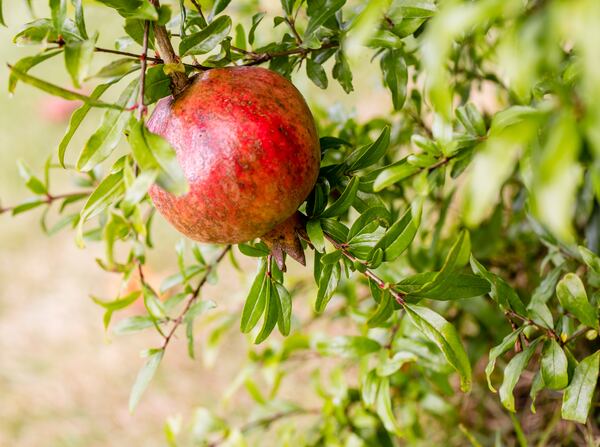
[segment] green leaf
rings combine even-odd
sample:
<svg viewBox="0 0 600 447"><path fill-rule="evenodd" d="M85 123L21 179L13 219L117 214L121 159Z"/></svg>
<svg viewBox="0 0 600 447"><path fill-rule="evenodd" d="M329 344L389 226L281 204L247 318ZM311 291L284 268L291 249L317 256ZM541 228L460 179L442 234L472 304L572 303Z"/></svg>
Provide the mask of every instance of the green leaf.
<svg viewBox="0 0 600 447"><path fill-rule="evenodd" d="M352 77L352 73L349 66L346 58L340 49L335 53L335 62L334 66L332 70L332 74L333 78L337 80L347 94L353 91ZM345 2L345 0L340 1Z"/></svg>
<svg viewBox="0 0 600 447"><path fill-rule="evenodd" d="M371 370L365 375L361 376L361 397L366 407L373 407L375 403L378 389L381 378L377 375L375 370Z"/></svg>
<svg viewBox="0 0 600 447"><path fill-rule="evenodd" d="M542 353L541 364L541 371L544 383L547 388L555 390L559 390L565 388L568 383L568 372L567 367L568 365L567 358L563 350L557 342L552 339L545 342Z"/></svg>
<svg viewBox="0 0 600 447"><path fill-rule="evenodd" d="M85 95L70 91L32 76L21 70L15 66L8 65L8 66L15 78L54 96L60 97L67 100L74 101L81 101L93 107L115 109L119 110L122 108L118 105L103 102Z"/></svg>
<svg viewBox="0 0 600 447"><path fill-rule="evenodd" d="M26 165L24 161L19 159L17 163L19 174L24 181L28 189L34 193L39 195L43 195L47 193L47 188L41 180L36 177L31 173L30 168Z"/></svg>
<svg viewBox="0 0 600 447"><path fill-rule="evenodd" d="M287 16L291 16L293 12L294 6L296 2L296 0L281 0L281 4L284 11Z"/></svg>
<svg viewBox="0 0 600 447"><path fill-rule="evenodd" d="M325 240L323 231L319 219L311 219L306 225L306 230L309 237L316 251L323 253L325 250Z"/></svg>
<svg viewBox="0 0 600 447"><path fill-rule="evenodd" d="M145 316L135 316L131 317L121 320L114 326L113 331L116 335L122 335L136 332L153 327L154 325L154 320L152 317L144 315Z"/></svg>
<svg viewBox="0 0 600 447"><path fill-rule="evenodd" d="M453 325L447 321L441 316L432 310L422 306L407 304L403 306L414 325L430 340L437 345L443 353L449 364L453 366L460 376L461 389L465 392L471 389L471 368L468 357L461 342L457 332Z"/></svg>
<svg viewBox="0 0 600 447"><path fill-rule="evenodd" d="M379 327L383 326L392 315L394 311L394 301L388 289L381 294L381 298L375 311L369 318L367 322L368 327Z"/></svg>
<svg viewBox="0 0 600 447"><path fill-rule="evenodd" d="M349 209L353 202L355 198L357 193L360 180L358 177L354 176L350 181L343 192L337 200L322 213L320 217L325 218L333 217L338 216L344 213Z"/></svg>
<svg viewBox="0 0 600 447"><path fill-rule="evenodd" d="M306 71L307 75L312 82L317 86L322 89L326 89L328 85L328 80L327 75L321 64L317 63L312 59L308 58L306 61Z"/></svg>
<svg viewBox="0 0 600 447"><path fill-rule="evenodd" d="M511 309L523 316L527 315L527 311L519 296L513 288L500 277L490 272L472 256L470 258L470 262L473 272L488 281L491 287L490 294L493 300L497 302L502 307Z"/></svg>
<svg viewBox="0 0 600 447"><path fill-rule="evenodd" d="M371 166L381 159L385 155L390 143L390 127L386 125L375 142L357 149L348 156L346 162L349 166L349 171L353 171Z"/></svg>
<svg viewBox="0 0 600 447"><path fill-rule="evenodd" d="M323 267L318 284L319 284L317 296L315 304L315 311L319 313L323 312L334 293L340 280L341 270L339 263L332 264L327 264Z"/></svg>
<svg viewBox="0 0 600 447"><path fill-rule="evenodd" d="M105 79L109 82L115 81L120 79L124 76L140 68L139 61L131 58L122 58L111 62L103 67L96 73L87 79L96 78ZM150 71L153 67L147 71Z"/></svg>
<svg viewBox="0 0 600 447"><path fill-rule="evenodd" d="M469 260L470 254L470 237L468 231L462 231L452 247L446 258L441 270L427 283L420 288L410 293L416 297L423 296L443 296L446 286L451 282L455 272L466 265Z"/></svg>
<svg viewBox="0 0 600 447"><path fill-rule="evenodd" d="M341 243L346 241L349 230L344 224L333 219L321 219L321 226L324 232L332 236L334 240Z"/></svg>
<svg viewBox="0 0 600 447"><path fill-rule="evenodd" d="M3 14L3 9L2 0L0 0L0 25L7 27L6 26L5 20Z"/></svg>
<svg viewBox="0 0 600 447"><path fill-rule="evenodd" d="M75 9L75 22L79 33L83 39L88 39L88 37L86 29L84 13L82 4L83 0L70 0Z"/></svg>
<svg viewBox="0 0 600 447"><path fill-rule="evenodd" d="M194 319L209 310L216 308L216 302L209 300L203 300L201 301L196 301L189 309L186 313L183 321L186 325L186 335L188 343L188 354L191 359L195 358L194 351Z"/></svg>
<svg viewBox="0 0 600 447"><path fill-rule="evenodd" d="M258 271L245 302L245 303L242 313L240 328L243 333L248 333L253 329L263 313L266 302L265 298L266 294L264 290L264 285L267 281L266 271L267 265L266 259L262 258L260 261Z"/></svg>
<svg viewBox="0 0 600 447"><path fill-rule="evenodd" d="M330 18L345 4L346 0L326 0L319 8L315 8L317 12L312 14L308 23L304 36L304 40L310 40L312 36L317 30L320 27Z"/></svg>
<svg viewBox="0 0 600 447"><path fill-rule="evenodd" d="M64 169L65 165L65 156L68 145L79 126L91 108L91 106L85 103L73 113L70 118L69 126L58 147L58 158L59 162ZM112 83L102 84L96 87L90 96L91 98L96 99L100 97L112 84Z"/></svg>
<svg viewBox="0 0 600 447"><path fill-rule="evenodd" d="M31 209L37 208L37 207L48 203L46 199L41 199L37 198L32 198L25 201L17 206L14 207L11 212L12 216L15 216Z"/></svg>
<svg viewBox="0 0 600 447"><path fill-rule="evenodd" d="M160 99L171 95L170 85L171 83L170 77L165 72L164 65L159 65L154 67L149 68L146 73L145 89L144 94L144 103L147 105L153 104Z"/></svg>
<svg viewBox="0 0 600 447"><path fill-rule="evenodd" d="M394 415L392 407L391 394L389 384L389 377L380 378L380 381L375 402L375 409L378 415L381 419L385 429L399 437L402 437L402 433Z"/></svg>
<svg viewBox="0 0 600 447"><path fill-rule="evenodd" d="M90 64L91 64L95 48L97 35L94 38L87 40L75 42L67 42L64 48L65 63L66 67L76 89L81 87L81 82L88 76Z"/></svg>
<svg viewBox="0 0 600 447"><path fill-rule="evenodd" d="M211 19L219 14L226 9L226 7L230 4L231 0L216 0L213 5L213 7L211 11L210 16Z"/></svg>
<svg viewBox="0 0 600 447"><path fill-rule="evenodd" d="M133 80L127 87L120 96L117 102L119 106L116 110L110 110L105 112L100 125L88 140L80 154L76 164L78 170L86 172L92 169L107 158L113 152L120 140L126 127L132 113L129 109L135 104L138 92L139 80Z"/></svg>
<svg viewBox="0 0 600 447"><path fill-rule="evenodd" d="M158 12L155 6L148 2L141 0L98 0L116 9L119 14L124 17L129 19L133 19L153 21L157 21L159 18Z"/></svg>
<svg viewBox="0 0 600 447"><path fill-rule="evenodd" d="M124 29L128 36L130 36L139 46L143 45L143 38L145 31L145 21L141 20L133 19L129 18L126 19ZM155 37L152 25L149 29L148 44L150 50L155 49Z"/></svg>
<svg viewBox="0 0 600 447"><path fill-rule="evenodd" d="M267 279L263 286L265 290L265 305L263 325L254 342L255 344L259 344L267 338L273 330L279 319L280 311L279 305L280 305L278 293L271 280Z"/></svg>
<svg viewBox="0 0 600 447"><path fill-rule="evenodd" d="M355 236L368 232L372 232L371 230L367 231L367 229L371 228L374 224L378 226L382 223L385 227L389 224L390 216L386 208L380 205L376 205L362 212L358 219L353 223L348 233L347 238L350 242Z"/></svg>
<svg viewBox="0 0 600 447"><path fill-rule="evenodd" d="M406 278L397 284L397 289L406 293L409 301L415 299L419 300L424 298L441 301L457 300L476 297L484 295L490 291L490 287L487 281L475 275L456 273L448 276L444 281L442 287L436 287L420 292L419 288L431 282L435 276L435 272L424 272Z"/></svg>
<svg viewBox="0 0 600 447"><path fill-rule="evenodd" d="M175 151L167 141L160 136L149 131L143 121L132 120L130 123L130 131L128 139L131 146L134 158L142 170L158 170L157 184L162 188L176 195L180 195L185 194L188 190L188 186L187 181L177 160Z"/></svg>
<svg viewBox="0 0 600 447"><path fill-rule="evenodd" d="M260 13L254 14L252 18L252 24L248 34L248 41L250 45L253 45L255 40L255 33L258 26L265 16L265 13L261 12Z"/></svg>
<svg viewBox="0 0 600 447"><path fill-rule="evenodd" d="M242 244L238 244L238 248L242 254L246 256L253 257L264 257L269 254L269 250L264 243L260 243L255 245Z"/></svg>
<svg viewBox="0 0 600 447"><path fill-rule="evenodd" d="M407 163L406 159L401 160L401 161L387 167L378 174L373 184L373 188L374 192L378 192L415 174L420 171L419 167Z"/></svg>
<svg viewBox="0 0 600 447"><path fill-rule="evenodd" d="M128 214L132 211L134 206L143 200L148 190L155 181L159 172L152 170L150 171L145 171L141 172L127 189L125 196L120 205L120 209L126 210L127 214Z"/></svg>
<svg viewBox="0 0 600 447"><path fill-rule="evenodd" d="M222 42L231 30L232 24L231 18L227 16L221 16L212 22L205 28L198 32L190 35L181 40L179 47L179 52L181 56L203 54L207 53L214 49L218 44Z"/></svg>
<svg viewBox="0 0 600 447"><path fill-rule="evenodd" d="M292 307L292 303L291 296L287 289L283 285L279 283L275 283L276 291L279 301L279 310L280 310L277 324L279 329L280 333L285 336L289 335L291 328Z"/></svg>
<svg viewBox="0 0 600 447"><path fill-rule="evenodd" d="M77 242L79 246L83 246L83 224L88 220L102 212L112 204L117 201L123 196L125 189L122 172L117 172L108 176L100 183L89 197L80 213L80 217L77 235Z"/></svg>
<svg viewBox="0 0 600 447"><path fill-rule="evenodd" d="M131 391L129 399L129 411L132 412L138 404L141 397L155 374L164 354L164 350L162 349L152 351L145 364L139 372Z"/></svg>
<svg viewBox="0 0 600 447"><path fill-rule="evenodd" d="M570 312L585 325L598 329L598 318L596 309L589 303L585 288L581 280L576 274L568 273L563 278L557 286L556 291L558 299L560 303L566 311Z"/></svg>
<svg viewBox="0 0 600 447"><path fill-rule="evenodd" d="M491 382L491 375L494 371L497 358L510 350L514 347L516 341L523 329L521 326L520 328L512 332L505 336L501 343L490 350L488 362L486 366L485 371L488 386L491 391L495 393L496 391Z"/></svg>
<svg viewBox="0 0 600 447"><path fill-rule="evenodd" d="M413 217L413 211L411 208L407 209L400 219L389 228L381 239L373 248L368 259L372 259L373 255L380 249L382 250L384 255L383 260L387 262L393 261L397 258L410 246L416 235L420 223L421 213L420 205L417 209L417 215Z"/></svg>
<svg viewBox="0 0 600 447"><path fill-rule="evenodd" d="M61 33L63 25L66 19L66 10L67 4L66 0L49 0L49 5L51 13L52 20L54 28L58 33Z"/></svg>
<svg viewBox="0 0 600 447"><path fill-rule="evenodd" d="M383 81L385 86L388 87L391 92L393 106L395 110L401 110L406 99L407 91L408 71L401 51L397 50L385 50L380 61L380 65L383 76Z"/></svg>
<svg viewBox="0 0 600 447"><path fill-rule="evenodd" d="M531 387L530 392L531 404L530 408L532 413L536 414L535 402L538 394L545 386L541 370L538 370L535 375Z"/></svg>
<svg viewBox="0 0 600 447"><path fill-rule="evenodd" d="M14 68L26 74L30 69L44 61L57 55L63 51L61 50L54 50L45 52L32 56L26 57L21 59L15 63ZM19 79L12 70L9 75L8 90L10 94L14 93L18 80Z"/></svg>
<svg viewBox="0 0 600 447"><path fill-rule="evenodd" d="M135 302L139 297L142 291L136 290L126 295L126 296L109 301L102 300L98 298L93 296L91 297L94 302L102 307L107 310L114 311L120 310L125 308L129 306Z"/></svg>
<svg viewBox="0 0 600 447"><path fill-rule="evenodd" d="M583 424L586 422L591 405L599 373L600 351L597 352L583 359L575 369L571 382L564 392L561 413L563 419L575 421Z"/></svg>
<svg viewBox="0 0 600 447"><path fill-rule="evenodd" d="M584 261L587 265L589 267L596 273L600 274L600 257L590 250L583 246L578 246L579 253Z"/></svg>
<svg viewBox="0 0 600 447"><path fill-rule="evenodd" d="M349 358L358 358L378 351L381 349L381 345L376 341L370 338L361 336L339 336L317 342L316 347L319 352L324 355L331 355Z"/></svg>
<svg viewBox="0 0 600 447"><path fill-rule="evenodd" d="M390 376L399 371L401 367L407 363L414 362L418 362L418 357L414 353L406 351L399 351L394 354L392 358L387 358L387 354L382 360L380 357L380 362L377 367L376 370L377 375L381 377Z"/></svg>
<svg viewBox="0 0 600 447"><path fill-rule="evenodd" d="M486 133L486 128L484 120L480 113L471 102L465 105L457 108L456 113L458 119L463 126L471 135L483 137Z"/></svg>
<svg viewBox="0 0 600 447"><path fill-rule="evenodd" d="M538 343L541 339L539 338L534 341L523 351L513 357L505 369L503 382L499 390L500 399L504 407L512 412L516 412L513 391L522 373L526 367L534 353Z"/></svg>

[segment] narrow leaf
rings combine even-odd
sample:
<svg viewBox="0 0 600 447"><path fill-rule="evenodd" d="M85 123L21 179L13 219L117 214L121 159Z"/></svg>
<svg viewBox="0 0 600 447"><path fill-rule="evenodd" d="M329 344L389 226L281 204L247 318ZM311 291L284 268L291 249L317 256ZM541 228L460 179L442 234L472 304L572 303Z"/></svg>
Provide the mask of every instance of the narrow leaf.
<svg viewBox="0 0 600 447"><path fill-rule="evenodd" d="M505 336L501 343L490 350L488 362L486 366L485 371L488 386L491 391L495 393L496 391L491 382L491 375L494 371L497 358L507 352L513 348L517 339L522 331L523 327L521 327L517 330L512 332Z"/></svg>
<svg viewBox="0 0 600 447"><path fill-rule="evenodd" d="M67 100L76 101L81 101L93 107L114 109L121 110L121 106L103 102L82 94L65 89L32 76L26 73L15 66L7 64L9 68L16 78L21 81L33 86L54 96L57 96Z"/></svg>
<svg viewBox="0 0 600 447"><path fill-rule="evenodd" d="M560 390L567 386L568 382L568 363L567 358L563 350L555 340L546 341L542 352L541 369L543 380L547 388L555 390Z"/></svg>
<svg viewBox="0 0 600 447"><path fill-rule="evenodd" d="M561 413L563 419L572 420L584 424L587 419L591 405L599 373L600 351L597 352L583 359L575 369L571 382L564 392Z"/></svg>
<svg viewBox="0 0 600 447"><path fill-rule="evenodd" d="M468 357L461 342L457 332L453 325L447 321L441 316L432 310L422 306L406 304L404 307L413 324L430 340L437 345L443 353L447 360L459 374L461 383L461 389L466 392L471 388L471 368Z"/></svg>
<svg viewBox="0 0 600 447"><path fill-rule="evenodd" d="M358 189L360 179L354 175L346 187L344 191L336 201L328 208L322 213L320 217L324 218L333 217L340 215L344 213L349 209L353 202L356 196Z"/></svg>
<svg viewBox="0 0 600 447"><path fill-rule="evenodd" d="M227 16L221 16L212 22L205 28L198 32L187 36L180 42L179 51L181 56L203 54L207 53L214 49L218 44L222 42L231 30L232 24L231 18Z"/></svg>
<svg viewBox="0 0 600 447"><path fill-rule="evenodd" d="M583 323L591 327L598 328L598 318L596 309L589 303L586 291L582 281L576 274L568 273L562 279L557 286L556 290L557 296L561 305Z"/></svg>
<svg viewBox="0 0 600 447"><path fill-rule="evenodd" d="M514 356L505 369L503 382L499 390L499 395L503 406L512 412L516 412L513 391L522 373L526 367L534 353L540 339L538 338L533 342L523 351Z"/></svg>
<svg viewBox="0 0 600 447"><path fill-rule="evenodd" d="M138 404L141 397L155 374L165 352L161 349L151 354L145 364L139 372L130 394L129 403L129 411L132 412Z"/></svg>
<svg viewBox="0 0 600 447"><path fill-rule="evenodd" d="M76 164L78 169L85 172L91 170L98 164L106 159L113 151L116 147L122 136L132 113L129 109L136 102L139 81L134 79L122 93L118 101L119 107L115 110L110 110L105 113L103 117L100 125L88 140L80 154Z"/></svg>

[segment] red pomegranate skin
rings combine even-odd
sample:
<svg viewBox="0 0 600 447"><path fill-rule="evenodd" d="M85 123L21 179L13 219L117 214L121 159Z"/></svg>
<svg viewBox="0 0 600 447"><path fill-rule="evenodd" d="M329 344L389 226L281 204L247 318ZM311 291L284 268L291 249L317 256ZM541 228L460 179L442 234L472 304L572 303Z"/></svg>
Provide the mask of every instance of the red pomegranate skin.
<svg viewBox="0 0 600 447"><path fill-rule="evenodd" d="M294 214L300 204L306 199L317 179L320 162L320 146L314 120L306 103L299 91L286 79L273 71L258 67L231 67L212 69L197 75L187 89L175 99L171 97L160 100L147 123L149 130L166 138L176 150L178 160L189 183L189 192L178 197L163 190L157 185L152 186L149 193L157 209L176 229L193 240L214 243L240 243L262 236Z"/></svg>

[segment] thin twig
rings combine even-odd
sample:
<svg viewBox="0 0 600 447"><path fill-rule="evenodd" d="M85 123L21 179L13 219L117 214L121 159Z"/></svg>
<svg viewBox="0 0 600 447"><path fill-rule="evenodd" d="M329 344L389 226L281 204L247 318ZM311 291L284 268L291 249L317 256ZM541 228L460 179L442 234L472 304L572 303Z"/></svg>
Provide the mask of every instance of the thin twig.
<svg viewBox="0 0 600 447"><path fill-rule="evenodd" d="M322 413L322 410L317 408L311 409L305 409L301 408L285 412L279 412L263 418L248 422L239 429L242 433L246 433L256 428L262 427L267 428L278 420L290 417L306 415L318 415ZM223 435L218 439L209 444L208 447L216 447L223 443L227 439L227 435Z"/></svg>
<svg viewBox="0 0 600 447"><path fill-rule="evenodd" d="M60 194L56 195L46 194L46 198L43 202L47 204L51 204L55 201L68 198L79 196L83 196L90 195L93 191L83 191L81 192L76 192ZM13 211L13 210L22 205L12 205L14 206L4 207L5 208L0 207L0 214Z"/></svg>
<svg viewBox="0 0 600 447"><path fill-rule="evenodd" d="M137 59L141 59L141 55L134 53L115 50L100 47L96 47L93 49L97 52L119 55L121 56L134 58ZM147 55L146 59L153 62L160 63L164 63L164 61L160 58L148 56Z"/></svg>
<svg viewBox="0 0 600 447"><path fill-rule="evenodd" d="M335 42L326 42L316 49L306 48L295 48L278 52L267 52L263 53L249 52L242 50L246 56L247 61L244 65L248 66L261 64L274 58L292 55L300 55L305 56L310 53L319 51L324 49L335 48L339 46L339 43ZM237 48L231 47L232 50L240 52L241 49Z"/></svg>
<svg viewBox="0 0 600 447"><path fill-rule="evenodd" d="M543 332L544 332L551 338L560 342L560 338L553 329L548 328L537 323L529 317L524 317L510 309L506 309L506 314L523 322L538 329Z"/></svg>
<svg viewBox="0 0 600 447"><path fill-rule="evenodd" d="M390 293L397 303L404 307L406 303L404 299L406 295L396 290L367 267L365 270L360 272L365 276L374 281L377 286L381 289L389 289ZM353 255L349 252L344 244L337 241L330 234L326 233L325 234L326 239L330 241L333 246L343 254L348 259L354 263L356 262L364 264L364 262Z"/></svg>
<svg viewBox="0 0 600 447"><path fill-rule="evenodd" d="M175 332L182 322L186 314L197 299L200 293L201 289L205 284L207 282L208 278L212 271L226 255L231 248L231 245L227 245L221 252L213 262L207 266L206 272L196 287L190 295L186 304L180 315L171 321L173 321L173 325L165 337L162 347L163 351L167 347Z"/></svg>
<svg viewBox="0 0 600 447"><path fill-rule="evenodd" d="M297 30L295 26L295 19L292 17L286 17L286 19L285 20L292 32L298 45L302 45L303 41Z"/></svg>
<svg viewBox="0 0 600 447"><path fill-rule="evenodd" d="M588 332L591 328L589 327L585 327L577 331L567 338L563 343L563 345L565 345L576 339L580 336Z"/></svg>
<svg viewBox="0 0 600 447"><path fill-rule="evenodd" d="M197 0L191 0L191 2L194 6L202 19L205 21L206 21L205 17L203 13L201 5L199 4Z"/></svg>
<svg viewBox="0 0 600 447"><path fill-rule="evenodd" d="M139 117L141 121L147 113L147 108L144 102L145 92L145 83L147 63L148 42L149 34L149 21L144 21L144 31L142 49L142 54L140 57L141 64L140 87L139 110Z"/></svg>
<svg viewBox="0 0 600 447"><path fill-rule="evenodd" d="M115 50L99 47L95 47L95 51L98 52L119 55L125 57L135 58L136 59L141 60L142 56L143 55L134 53ZM201 71L209 69L210 68L199 64L190 64L184 63L183 65L188 68L196 70ZM146 56L146 60L149 61L160 64L164 64L166 63L161 57L156 57Z"/></svg>

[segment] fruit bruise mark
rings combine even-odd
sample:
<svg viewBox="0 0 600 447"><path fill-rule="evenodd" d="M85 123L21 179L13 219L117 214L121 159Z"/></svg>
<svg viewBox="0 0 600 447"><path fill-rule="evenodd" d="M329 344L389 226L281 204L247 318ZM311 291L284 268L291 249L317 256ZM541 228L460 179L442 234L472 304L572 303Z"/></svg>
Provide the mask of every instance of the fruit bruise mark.
<svg viewBox="0 0 600 447"><path fill-rule="evenodd" d="M159 101L148 123L149 129L165 137L176 150L178 159L190 185L190 191L184 196L176 197L154 185L150 190L150 195L160 213L182 233L197 241L217 243L239 243L262 236L294 214L310 192L317 178L320 160L320 148L313 118L302 96L290 82L274 72L258 67L232 67L210 70L196 77L188 89L175 100L168 98Z"/></svg>

